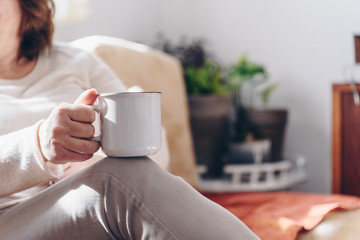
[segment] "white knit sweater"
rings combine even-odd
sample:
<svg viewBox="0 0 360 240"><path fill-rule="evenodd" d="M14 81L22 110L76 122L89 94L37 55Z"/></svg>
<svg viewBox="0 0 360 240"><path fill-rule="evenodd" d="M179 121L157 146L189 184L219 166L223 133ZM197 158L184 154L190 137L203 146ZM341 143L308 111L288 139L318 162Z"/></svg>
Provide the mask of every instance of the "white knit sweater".
<svg viewBox="0 0 360 240"><path fill-rule="evenodd" d="M61 166L48 166L42 158L37 141L37 135L39 120L47 118L53 108L62 102L73 103L84 90L95 87L99 93L125 91L125 87L107 65L95 56L89 53L64 43L54 43L50 51L44 51L40 56L33 71L24 78L14 80L0 79L0 209L10 206L32 195L42 189L41 184L59 178L63 174Z"/></svg>

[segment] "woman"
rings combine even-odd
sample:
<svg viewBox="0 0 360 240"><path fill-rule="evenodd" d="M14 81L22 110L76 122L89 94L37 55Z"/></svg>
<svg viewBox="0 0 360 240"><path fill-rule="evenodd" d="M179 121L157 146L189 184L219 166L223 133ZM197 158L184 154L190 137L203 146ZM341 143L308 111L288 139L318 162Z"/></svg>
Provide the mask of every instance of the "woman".
<svg viewBox="0 0 360 240"><path fill-rule="evenodd" d="M51 20L53 4L51 0L0 0L0 235L2 240L17 239L198 239L258 239L243 223L224 209L200 195L180 178L172 176L146 157L127 160L121 159L104 158L95 162L99 145L96 141L84 140L94 135L94 129L91 124L94 120L94 111L88 106L94 103L98 92L124 91L125 88L107 66L94 56L65 44L52 43L53 25ZM78 172L83 165L87 167Z"/></svg>

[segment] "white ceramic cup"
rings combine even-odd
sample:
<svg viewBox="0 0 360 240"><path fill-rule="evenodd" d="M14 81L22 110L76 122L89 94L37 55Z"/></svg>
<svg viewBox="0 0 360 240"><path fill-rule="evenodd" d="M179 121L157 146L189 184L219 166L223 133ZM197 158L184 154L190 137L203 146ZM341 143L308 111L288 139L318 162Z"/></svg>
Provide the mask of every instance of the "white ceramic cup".
<svg viewBox="0 0 360 240"><path fill-rule="evenodd" d="M91 105L95 110L100 113L100 118L101 132L100 136L91 138L100 142L102 150L107 156L114 157L127 157L144 156L153 154L160 150L161 144L161 92L122 92L120 93L107 93L98 95L98 105Z"/></svg>

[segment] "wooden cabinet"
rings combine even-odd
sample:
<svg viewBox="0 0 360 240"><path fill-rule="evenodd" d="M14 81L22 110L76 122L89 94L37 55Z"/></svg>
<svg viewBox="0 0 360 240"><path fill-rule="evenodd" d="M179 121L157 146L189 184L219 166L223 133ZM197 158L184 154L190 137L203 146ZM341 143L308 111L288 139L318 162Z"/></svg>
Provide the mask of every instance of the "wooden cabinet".
<svg viewBox="0 0 360 240"><path fill-rule="evenodd" d="M333 104L332 149L332 163L333 183L332 185L334 193L348 194L353 195L360 196L360 105L355 104L352 90L350 84L333 84ZM357 84L356 86L358 93L360 90L360 84Z"/></svg>

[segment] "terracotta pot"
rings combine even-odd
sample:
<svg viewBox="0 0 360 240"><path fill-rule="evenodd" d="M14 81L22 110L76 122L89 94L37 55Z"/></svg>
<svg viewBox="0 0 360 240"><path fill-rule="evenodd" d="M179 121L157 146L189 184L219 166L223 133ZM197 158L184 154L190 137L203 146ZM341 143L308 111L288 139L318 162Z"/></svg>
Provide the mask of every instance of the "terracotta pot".
<svg viewBox="0 0 360 240"><path fill-rule="evenodd" d="M222 157L226 150L229 136L228 131L229 125L230 103L229 97L225 96L214 96L211 95L207 96L188 96L189 104L191 127L197 164L207 165L208 171L207 177L219 177L222 173Z"/></svg>

